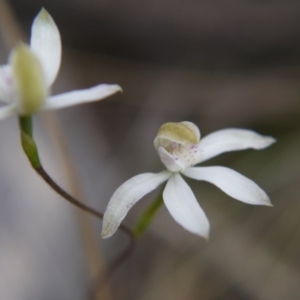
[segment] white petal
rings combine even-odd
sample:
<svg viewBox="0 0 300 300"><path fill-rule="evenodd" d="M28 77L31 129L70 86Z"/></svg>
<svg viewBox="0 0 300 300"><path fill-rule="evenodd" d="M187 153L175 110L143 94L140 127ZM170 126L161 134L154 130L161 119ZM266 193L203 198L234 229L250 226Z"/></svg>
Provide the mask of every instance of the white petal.
<svg viewBox="0 0 300 300"><path fill-rule="evenodd" d="M184 169L184 166L181 165L179 160L175 161L177 160L162 147L159 147L158 149L158 153L162 162L169 171L174 172L179 172Z"/></svg>
<svg viewBox="0 0 300 300"><path fill-rule="evenodd" d="M8 101L8 89L7 78L4 73L2 68L0 68L0 100L7 103Z"/></svg>
<svg viewBox="0 0 300 300"><path fill-rule="evenodd" d="M197 201L191 189L183 179L177 172L168 181L166 187L163 193L163 198L166 205L170 213L175 220L177 222L187 230L195 234L199 235L203 237L208 238L209 234L209 222L204 212Z"/></svg>
<svg viewBox="0 0 300 300"><path fill-rule="evenodd" d="M249 204L258 205L263 205L272 206L268 196L256 183L246 177L235 171L231 169L224 167L216 166L211 167L195 167L186 169L183 173L186 176L197 180L201 180L209 182L215 185L227 194L232 197L236 199Z"/></svg>
<svg viewBox="0 0 300 300"><path fill-rule="evenodd" d="M36 54L39 58L43 66L46 78L48 88L54 81L56 77L59 70L61 59L61 43L60 34L58 29L54 21L48 12L44 9L42 9L35 19L32 26L31 33L31 39L30 44L32 49Z"/></svg>
<svg viewBox="0 0 300 300"><path fill-rule="evenodd" d="M1 107L0 108L0 120L1 120L16 114L17 113L17 109L16 109L15 105L6 105Z"/></svg>
<svg viewBox="0 0 300 300"><path fill-rule="evenodd" d="M48 97L45 104L44 109L48 110L53 109L57 109L89 102L98 101L108 97L116 93L117 92L122 91L121 87L117 85L101 84L94 87L87 89L77 90L53 96Z"/></svg>
<svg viewBox="0 0 300 300"><path fill-rule="evenodd" d="M232 151L242 150L250 148L257 149L262 149L268 147L276 141L274 138L267 136L263 136L255 132L250 130L238 129L224 129L212 133L203 138L200 142L199 146L201 155L198 162L207 160L222 153Z"/></svg>
<svg viewBox="0 0 300 300"><path fill-rule="evenodd" d="M168 179L171 175L171 173L167 171L162 172L157 174L151 173L146 173L135 176L124 183L115 191L110 200L104 215L103 223L102 236L103 238L107 238L114 234L122 221L124 219L131 207L145 195L155 189L162 183Z"/></svg>
<svg viewBox="0 0 300 300"><path fill-rule="evenodd" d="M10 65L4 65L0 67L0 100L3 102L10 103L14 102L14 101L16 97L16 92L14 79L12 74L12 70Z"/></svg>

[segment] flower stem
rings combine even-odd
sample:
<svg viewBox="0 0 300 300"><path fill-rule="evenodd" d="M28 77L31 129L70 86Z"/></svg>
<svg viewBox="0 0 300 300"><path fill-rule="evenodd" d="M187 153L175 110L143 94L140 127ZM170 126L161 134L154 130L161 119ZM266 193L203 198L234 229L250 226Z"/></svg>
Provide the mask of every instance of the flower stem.
<svg viewBox="0 0 300 300"><path fill-rule="evenodd" d="M32 138L32 120L31 116L23 116L19 117L19 122L22 133L23 132Z"/></svg>
<svg viewBox="0 0 300 300"><path fill-rule="evenodd" d="M86 205L75 198L68 193L57 184L49 175L43 168L41 165L40 167L33 168L35 169L35 170L40 176L55 192L61 196L66 200L77 207L100 219L102 220L103 218L103 213L100 212ZM119 228L124 232L132 239L134 238L131 230L122 224L121 224Z"/></svg>
<svg viewBox="0 0 300 300"><path fill-rule="evenodd" d="M163 203L163 197L162 195L163 189L162 189L157 197L150 205L145 211L142 216L139 220L134 230L134 237L137 238L142 235L147 228L154 217Z"/></svg>
<svg viewBox="0 0 300 300"><path fill-rule="evenodd" d="M58 194L66 200L77 207L98 218L103 220L103 213L96 210L86 205L72 196L57 184L44 169L40 161L37 146L33 138L32 124L32 120L31 116L23 116L19 118L19 123L21 134L21 141L23 149L31 164L34 169L41 178ZM133 249L135 241L135 237L132 231L125 225L121 224L119 228L122 231L129 237L129 243L125 250L119 255L108 269L103 279L105 280L110 277L117 267L121 265L126 259L130 254Z"/></svg>
<svg viewBox="0 0 300 300"><path fill-rule="evenodd" d="M22 147L31 164L33 168L37 168L41 167L41 163L39 157L37 146L33 138L32 133L32 120L31 116L22 116L20 117L19 118L19 123L21 134L21 141Z"/></svg>
<svg viewBox="0 0 300 300"><path fill-rule="evenodd" d="M21 132L21 141L23 149L29 160L32 166L35 170L46 183L58 194L63 197L63 198L77 207L93 215L98 218L103 219L103 213L100 212L84 204L72 196L59 186L49 175L45 170L42 165L39 158L38 151L36 144L33 138L32 121L31 116L20 116L19 119L19 124ZM119 228L128 235L131 240L135 238L134 237L132 231L128 228L122 224L121 224Z"/></svg>

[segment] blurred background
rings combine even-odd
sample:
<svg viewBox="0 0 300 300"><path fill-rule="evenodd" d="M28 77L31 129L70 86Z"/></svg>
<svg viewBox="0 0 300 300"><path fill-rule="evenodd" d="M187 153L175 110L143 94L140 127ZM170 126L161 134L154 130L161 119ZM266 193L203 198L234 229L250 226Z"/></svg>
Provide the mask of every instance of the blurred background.
<svg viewBox="0 0 300 300"><path fill-rule="evenodd" d="M115 189L128 178L143 172L159 172L163 167L153 147L153 140L160 125L166 122L188 120L197 124L203 135L222 128L231 127L248 128L276 138L278 142L268 149L257 151L250 150L225 154L211 160L205 165L222 165L233 168L256 182L270 195L274 208L251 206L232 199L210 184L187 179L211 223L211 237L208 243L181 228L163 206L146 232L138 241L133 253L99 292L95 299L112 300L243 300L258 299L263 300L300 299L300 159L300 2L291 0L281 1L229 0L225 1L115 0L10 0L12 15L4 9L5 2L0 0L0 54L1 64L5 64L12 45L11 37L20 25L25 34L24 39L28 41L32 22L42 6L48 10L58 25L62 37L63 53L61 71L53 88L53 93L88 87L100 83L119 83L125 92L101 102L74 107L52 113L42 113L35 117L35 133L45 167L54 178L69 191L93 207L103 211ZM121 231L107 241L100 238L101 222L77 210L51 191L31 169L20 148L17 118L0 121L0 171L0 300L87 300L95 279L127 245L127 238ZM157 195L156 191L147 196L132 209L125 220L126 225L133 227L144 210Z"/></svg>

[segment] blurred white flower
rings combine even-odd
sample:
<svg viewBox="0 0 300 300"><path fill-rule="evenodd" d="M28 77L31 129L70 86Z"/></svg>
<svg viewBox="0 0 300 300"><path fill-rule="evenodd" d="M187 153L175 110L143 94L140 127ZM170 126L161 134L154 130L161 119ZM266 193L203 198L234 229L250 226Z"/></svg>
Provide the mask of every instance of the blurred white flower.
<svg viewBox="0 0 300 300"><path fill-rule="evenodd" d="M205 137L200 141L200 132L197 126L189 121L179 123L167 123L162 125L154 141L155 148L167 170L157 173L146 173L135 176L124 183L116 190L110 200L104 215L102 237L107 238L113 235L132 206L144 196L166 181L166 186L163 192L163 200L168 210L175 220L188 231L206 238L209 236L209 221L190 188L180 174L194 179L206 181L215 185L230 196L240 201L250 204L272 206L269 198L265 192L255 183L232 169L220 166L204 167L193 167L194 165L225 152L240 150L251 148L259 150L269 146L275 142L274 138L260 135L250 130L238 129L226 129L217 131Z"/></svg>
<svg viewBox="0 0 300 300"><path fill-rule="evenodd" d="M20 115L30 115L40 110L47 110L61 108L82 103L100 100L122 90L118 85L101 84L88 89L78 90L65 93L54 96L50 96L50 88L56 78L61 62L61 41L58 29L52 18L46 10L42 9L33 22L31 35L30 46L23 44L18 45L13 49L9 59L9 63L0 67L0 100L7 104L0 108L0 120L15 114Z"/></svg>

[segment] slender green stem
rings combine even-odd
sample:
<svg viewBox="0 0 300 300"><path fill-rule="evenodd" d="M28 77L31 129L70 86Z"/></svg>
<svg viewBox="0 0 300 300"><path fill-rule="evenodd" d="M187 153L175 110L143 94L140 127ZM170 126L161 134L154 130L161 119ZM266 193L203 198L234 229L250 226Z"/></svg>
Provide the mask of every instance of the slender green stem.
<svg viewBox="0 0 300 300"><path fill-rule="evenodd" d="M59 186L49 175L43 168L41 165L40 167L36 168L34 168L35 170L40 176L55 192L61 196L66 200L74 205L79 208L102 220L103 218L103 213L100 212L86 205L72 196ZM122 223L119 228L128 235L131 240L135 238L134 237L132 231L124 225Z"/></svg>
<svg viewBox="0 0 300 300"><path fill-rule="evenodd" d="M23 116L19 118L19 123L21 134L21 141L23 149L31 164L34 169L41 178L58 194L66 200L77 207L94 216L102 220L103 220L103 213L100 212L86 205L72 196L57 184L45 170L42 165L40 161L37 146L33 138L32 122L32 118L29 116ZM122 264L130 254L133 249L135 242L135 238L133 232L129 228L122 224L118 227L122 231L129 237L129 244L120 255L119 255L108 269L103 279L105 280L110 277L112 273L116 270L116 268Z"/></svg>
<svg viewBox="0 0 300 300"><path fill-rule="evenodd" d="M32 117L30 116L20 116L19 119L19 123L21 131L23 132L32 138L33 138L32 133L33 135L32 126Z"/></svg>
<svg viewBox="0 0 300 300"><path fill-rule="evenodd" d="M68 193L55 182L45 170L41 164L39 158L37 147L35 142L33 138L32 123L32 118L29 116L23 116L19 118L20 129L21 131L21 139L23 148L28 158L32 165L35 170L40 176L55 192L61 196L66 200L81 209L103 220L103 213L100 212L86 205L75 198ZM122 224L120 226L121 230L128 234L131 239L133 238L133 234L131 230Z"/></svg>
<svg viewBox="0 0 300 300"><path fill-rule="evenodd" d="M162 195L163 189L162 189L157 197L150 205L145 211L139 220L134 230L134 237L137 238L142 235L147 228L154 217L163 203L163 197Z"/></svg>
<svg viewBox="0 0 300 300"><path fill-rule="evenodd" d="M33 168L37 168L41 167L41 164L38 152L37 146L33 138L32 131L32 120L31 116L23 116L19 117L19 123L21 134L21 141L22 147Z"/></svg>

